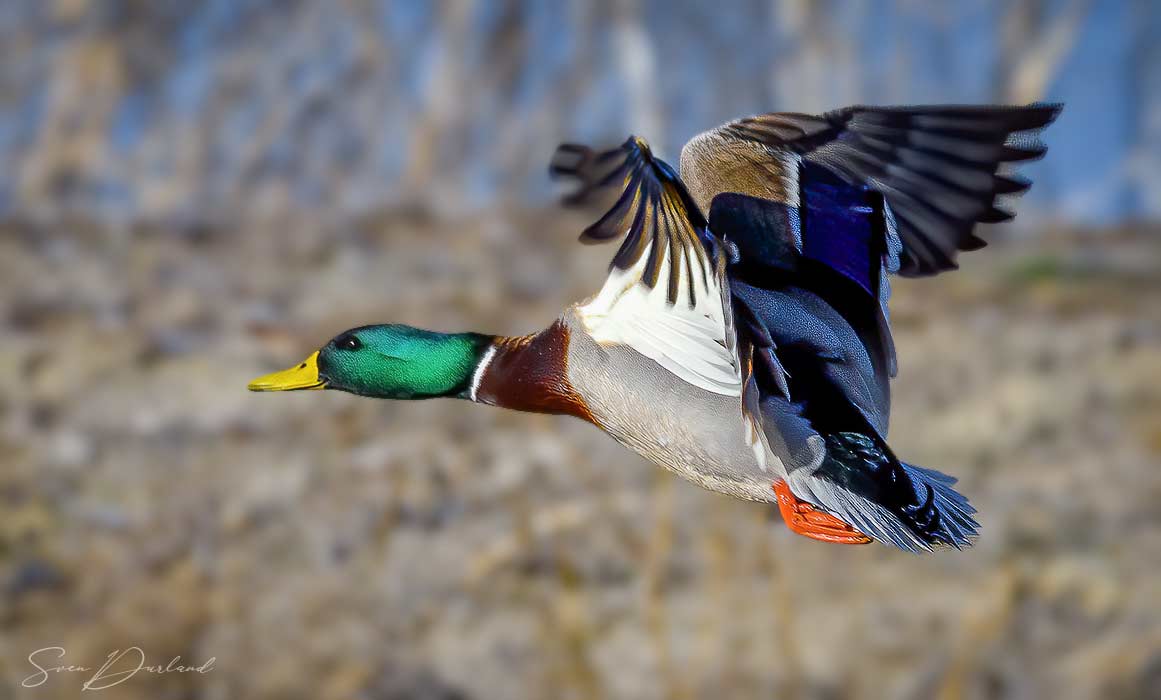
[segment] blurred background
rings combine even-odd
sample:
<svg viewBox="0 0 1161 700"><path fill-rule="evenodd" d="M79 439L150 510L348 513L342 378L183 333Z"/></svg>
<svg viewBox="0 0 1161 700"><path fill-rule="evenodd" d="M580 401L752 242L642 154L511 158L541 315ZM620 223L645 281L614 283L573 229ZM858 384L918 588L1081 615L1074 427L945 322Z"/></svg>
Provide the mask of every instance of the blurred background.
<svg viewBox="0 0 1161 700"><path fill-rule="evenodd" d="M109 698L463 699L486 698L1161 698L1161 4L1152 0L675 2L671 0L392 2L364 0L5 0L0 10L0 698L76 698L86 674L55 674L38 688L21 688L34 649L65 647L64 663L98 666L112 650L138 645L151 663L216 661L208 674L141 674L103 692ZM599 286L613 248L581 248L574 239L592 215L558 210L544 166L559 140L611 143L637 132L673 163L687 137L740 115L773 110L814 112L852 104L1065 101L1065 113L1045 134L1048 157L1022 170L1036 181L1013 224L983 231L992 246L961 258L961 272L897 284L893 312L900 362L891 439L904 459L953 473L979 510L983 536L972 550L915 557L881 547L841 548L790 535L771 508L707 493L646 464L591 427L566 418L523 415L451 401L388 403L329 393L258 395L244 391L250 377L291 364L345 327L388 320L448 330L529 333Z"/></svg>

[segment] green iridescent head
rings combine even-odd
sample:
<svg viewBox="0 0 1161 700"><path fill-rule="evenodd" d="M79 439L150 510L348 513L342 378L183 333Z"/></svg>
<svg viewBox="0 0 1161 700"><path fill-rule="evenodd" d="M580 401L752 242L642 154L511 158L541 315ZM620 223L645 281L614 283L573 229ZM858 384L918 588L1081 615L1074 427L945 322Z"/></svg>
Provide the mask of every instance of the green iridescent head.
<svg viewBox="0 0 1161 700"><path fill-rule="evenodd" d="M398 399L415 399L465 395L473 373L490 341L490 337L473 333L443 334L402 325L376 325L351 329L337 336L296 367L261 377L250 383L248 388L254 391L278 391L308 389L334 389L371 397Z"/></svg>

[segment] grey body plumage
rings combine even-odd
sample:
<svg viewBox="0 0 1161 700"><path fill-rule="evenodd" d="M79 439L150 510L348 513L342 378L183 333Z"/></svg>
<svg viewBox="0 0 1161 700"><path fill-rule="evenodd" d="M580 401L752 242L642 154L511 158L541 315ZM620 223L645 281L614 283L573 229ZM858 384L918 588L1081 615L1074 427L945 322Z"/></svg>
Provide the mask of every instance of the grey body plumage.
<svg viewBox="0 0 1161 700"><path fill-rule="evenodd" d="M592 339L574 308L562 317L572 332L568 353L569 380L584 399L597 424L622 444L648 459L708 489L748 500L773 501L772 480L784 475L778 462L763 467L745 441L740 398L716 394L692 385L667 372L658 372L655 363L632 348L622 345L602 346Z"/></svg>

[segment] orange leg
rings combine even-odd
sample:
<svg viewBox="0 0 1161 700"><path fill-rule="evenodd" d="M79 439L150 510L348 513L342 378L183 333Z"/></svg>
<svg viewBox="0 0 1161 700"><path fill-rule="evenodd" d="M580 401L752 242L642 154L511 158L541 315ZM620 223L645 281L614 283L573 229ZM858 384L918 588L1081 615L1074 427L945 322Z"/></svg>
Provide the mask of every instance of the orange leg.
<svg viewBox="0 0 1161 700"><path fill-rule="evenodd" d="M793 495L787 483L782 479L773 484L780 512L790 530L798 534L821 541L844 544L866 544L873 540L834 516L816 509L810 504Z"/></svg>

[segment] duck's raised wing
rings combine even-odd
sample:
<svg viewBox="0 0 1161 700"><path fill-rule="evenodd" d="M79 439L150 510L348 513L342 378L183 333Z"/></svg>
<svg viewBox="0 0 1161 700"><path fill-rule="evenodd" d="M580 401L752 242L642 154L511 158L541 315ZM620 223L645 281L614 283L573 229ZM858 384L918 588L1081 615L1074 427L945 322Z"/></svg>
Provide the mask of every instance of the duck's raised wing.
<svg viewBox="0 0 1161 700"><path fill-rule="evenodd" d="M582 204L607 187L618 195L615 204L580 236L584 243L599 243L623 237L605 282L597 294L576 308L588 331L599 344L628 346L688 383L714 393L730 396L741 396L742 387L722 245L708 230L705 218L670 165L654 157L644 140L632 137L618 148L602 152L569 143L560 147L552 160L551 174L578 180L580 187L564 201Z"/></svg>
<svg viewBox="0 0 1161 700"><path fill-rule="evenodd" d="M823 167L850 183L881 193L886 203L884 217L902 243L898 273L907 276L924 276L955 268L957 251L982 248L986 243L972 233L976 224L1010 220L1014 214L996 205L999 197L1024 193L1030 181L1000 171L1004 164L1039 158L1046 151L1034 133L1055 120L1061 106L1037 104L1022 107L970 106L849 107L820 115L773 113L738 120L701 134L686 144L681 153L681 175L696 203L707 211L714 197L727 191L773 200L797 208L803 192L810 190L809 173L801 168L802 159Z"/></svg>

